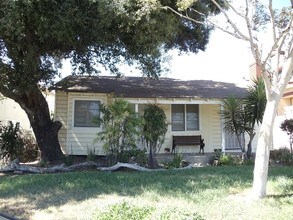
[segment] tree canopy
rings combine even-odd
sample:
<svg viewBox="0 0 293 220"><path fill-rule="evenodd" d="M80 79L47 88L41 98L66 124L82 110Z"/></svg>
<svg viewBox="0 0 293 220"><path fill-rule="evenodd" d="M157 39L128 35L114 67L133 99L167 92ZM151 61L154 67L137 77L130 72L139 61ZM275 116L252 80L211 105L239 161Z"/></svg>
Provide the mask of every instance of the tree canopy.
<svg viewBox="0 0 293 220"><path fill-rule="evenodd" d="M175 49L187 52L197 52L204 49L208 41L211 26L207 24L195 24L184 18L179 18L173 13L161 6L168 6L177 12L178 8L175 0L162 0L158 1L140 0L134 1L120 0L116 1L104 0L85 0L81 1L75 0L2 0L0 6L0 93L17 101L27 114L39 145L42 157L48 160L53 160L62 156L57 136L61 123L53 122L50 117L47 103L40 91L40 86L51 82L58 73L58 69L61 65L63 59L70 59L74 74L96 74L98 65L104 66L114 73L119 74L119 65L123 62L137 65L144 75L156 77L160 75L162 56L166 50ZM219 12L218 8L210 4L208 0L195 2L191 7L207 16ZM205 20L196 14L191 14L196 19Z"/></svg>

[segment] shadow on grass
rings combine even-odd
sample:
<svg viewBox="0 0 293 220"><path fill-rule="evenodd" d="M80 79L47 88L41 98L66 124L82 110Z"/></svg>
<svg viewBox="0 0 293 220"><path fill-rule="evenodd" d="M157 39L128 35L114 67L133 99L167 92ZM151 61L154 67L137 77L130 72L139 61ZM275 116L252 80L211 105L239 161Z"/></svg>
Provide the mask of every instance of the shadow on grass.
<svg viewBox="0 0 293 220"><path fill-rule="evenodd" d="M70 173L63 173L39 175L35 175L5 176L0 179L0 198L8 201L17 198L22 198L24 202L33 205L32 209L45 209L51 206L60 206L70 201L75 201L80 202L88 199L106 195L116 194L120 196L126 196L133 197L142 195L146 193L153 193L158 196L181 198L192 201L208 202L210 198L207 192L209 192L211 197L223 197L228 194L231 187L243 189L251 186L252 180L252 173L253 167L247 166L240 166L238 167L209 167L180 171L173 171L151 172L146 173L138 172L129 172L121 171L109 173L94 171ZM274 170L270 173L275 177L279 175L286 176L293 178L293 174L292 169L287 169L275 168L278 170ZM17 208L22 209L22 205L18 204ZM9 211L9 206L4 209Z"/></svg>
<svg viewBox="0 0 293 220"><path fill-rule="evenodd" d="M267 195L267 198L281 199L284 198L293 197L293 193L286 194L285 192L285 194L271 195Z"/></svg>

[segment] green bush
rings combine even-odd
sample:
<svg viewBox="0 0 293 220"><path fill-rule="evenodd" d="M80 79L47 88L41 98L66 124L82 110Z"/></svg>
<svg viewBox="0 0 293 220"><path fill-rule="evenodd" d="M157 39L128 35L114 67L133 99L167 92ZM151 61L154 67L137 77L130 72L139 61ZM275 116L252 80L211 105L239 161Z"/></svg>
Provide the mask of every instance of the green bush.
<svg viewBox="0 0 293 220"><path fill-rule="evenodd" d="M91 148L93 149L88 149L87 156L87 161L95 161L97 156L96 155L95 148Z"/></svg>
<svg viewBox="0 0 293 220"><path fill-rule="evenodd" d="M100 214L96 214L93 218L93 219L102 220L110 220L114 219L125 220L137 220L148 219L147 217L152 213L153 209L154 208L146 207L141 207L131 206L124 201L124 202L110 206L110 208L106 211Z"/></svg>
<svg viewBox="0 0 293 220"><path fill-rule="evenodd" d="M232 166L236 164L235 161L235 159L229 154L222 154L219 159L218 165L225 166Z"/></svg>
<svg viewBox="0 0 293 220"><path fill-rule="evenodd" d="M8 161L10 160L11 161L17 158L22 162L26 162L33 161L37 159L39 155L38 147L34 137L33 136L31 132L24 131L20 131L19 124L14 125L11 121L9 126L1 126L0 129L0 157Z"/></svg>
<svg viewBox="0 0 293 220"><path fill-rule="evenodd" d="M274 162L275 163L289 164L292 163L292 156L289 149L285 148L280 148L282 149L275 150L271 150L270 153L270 160Z"/></svg>
<svg viewBox="0 0 293 220"><path fill-rule="evenodd" d="M165 168L167 169L171 169L178 168L182 167L183 159L183 154L181 153L176 153L175 152L174 157L172 161L165 164Z"/></svg>
<svg viewBox="0 0 293 220"><path fill-rule="evenodd" d="M64 165L68 167L69 166L73 165L74 161L73 156L69 155L65 155L65 157L64 155L62 159L64 164Z"/></svg>
<svg viewBox="0 0 293 220"><path fill-rule="evenodd" d="M147 164L147 160L146 149L132 149L128 150L124 150L119 153L118 154L118 161L120 162L124 162L128 163L129 162L133 162L143 166Z"/></svg>
<svg viewBox="0 0 293 220"><path fill-rule="evenodd" d="M9 160L13 160L20 157L22 151L24 146L24 141L22 140L21 133L19 128L19 124L13 125L12 121L9 126L1 126L0 143L0 155L2 159Z"/></svg>

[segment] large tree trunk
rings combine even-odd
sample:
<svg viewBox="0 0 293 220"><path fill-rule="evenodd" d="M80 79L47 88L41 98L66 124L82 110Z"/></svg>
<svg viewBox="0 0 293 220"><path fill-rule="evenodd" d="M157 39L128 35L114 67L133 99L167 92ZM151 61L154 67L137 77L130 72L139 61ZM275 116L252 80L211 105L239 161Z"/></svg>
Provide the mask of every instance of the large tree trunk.
<svg viewBox="0 0 293 220"><path fill-rule="evenodd" d="M30 123L35 135L37 143L41 153L41 158L48 161L53 161L60 160L63 156L60 146L58 138L58 132L62 126L60 122L57 121L53 122L50 116L48 105L46 100L42 93L38 88L34 88L29 91L24 91L21 95L17 95L14 99L22 108L26 113L30 122Z"/></svg>
<svg viewBox="0 0 293 220"><path fill-rule="evenodd" d="M256 152L253 183L253 196L257 199L263 198L266 194L267 179L268 173L269 159L269 155L272 144L272 138L274 122L275 116L276 116L278 103L279 103L278 98L275 98L278 100L271 100L267 102L261 127L260 128L260 132Z"/></svg>

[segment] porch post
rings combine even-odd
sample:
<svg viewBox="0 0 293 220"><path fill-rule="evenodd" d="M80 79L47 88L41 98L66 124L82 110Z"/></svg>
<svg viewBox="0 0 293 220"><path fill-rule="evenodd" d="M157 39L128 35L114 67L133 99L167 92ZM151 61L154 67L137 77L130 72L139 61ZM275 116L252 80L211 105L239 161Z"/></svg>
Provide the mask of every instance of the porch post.
<svg viewBox="0 0 293 220"><path fill-rule="evenodd" d="M135 107L135 113L138 113L138 104L136 102Z"/></svg>
<svg viewBox="0 0 293 220"><path fill-rule="evenodd" d="M224 122L224 120L220 115L221 127L222 142L222 151L224 154L225 150L226 143L225 136L225 130L223 126L222 126ZM224 108L223 105L220 105L221 112L223 112Z"/></svg>

